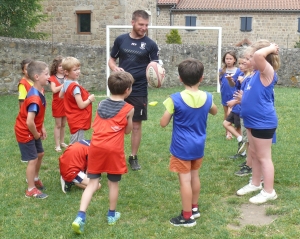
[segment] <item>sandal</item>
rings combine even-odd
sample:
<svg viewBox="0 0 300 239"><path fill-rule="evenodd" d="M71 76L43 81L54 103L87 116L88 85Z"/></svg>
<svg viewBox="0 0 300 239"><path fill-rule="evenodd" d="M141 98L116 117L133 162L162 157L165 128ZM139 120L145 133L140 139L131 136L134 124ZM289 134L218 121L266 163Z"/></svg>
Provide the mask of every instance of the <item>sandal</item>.
<svg viewBox="0 0 300 239"><path fill-rule="evenodd" d="M65 143L61 143L61 147L63 148L67 148L69 146Z"/></svg>
<svg viewBox="0 0 300 239"><path fill-rule="evenodd" d="M57 146L56 148L55 146L55 151L57 152L61 152L62 151L60 147L61 146Z"/></svg>

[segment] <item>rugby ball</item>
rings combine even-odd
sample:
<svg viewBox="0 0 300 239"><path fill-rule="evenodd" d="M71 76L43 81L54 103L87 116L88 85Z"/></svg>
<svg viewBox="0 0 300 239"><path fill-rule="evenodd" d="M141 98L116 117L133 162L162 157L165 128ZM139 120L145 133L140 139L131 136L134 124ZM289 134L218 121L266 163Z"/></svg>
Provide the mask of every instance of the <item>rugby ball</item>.
<svg viewBox="0 0 300 239"><path fill-rule="evenodd" d="M146 77L149 85L156 88L160 88L162 86L165 76L165 69L158 63L153 61L149 63L146 69Z"/></svg>

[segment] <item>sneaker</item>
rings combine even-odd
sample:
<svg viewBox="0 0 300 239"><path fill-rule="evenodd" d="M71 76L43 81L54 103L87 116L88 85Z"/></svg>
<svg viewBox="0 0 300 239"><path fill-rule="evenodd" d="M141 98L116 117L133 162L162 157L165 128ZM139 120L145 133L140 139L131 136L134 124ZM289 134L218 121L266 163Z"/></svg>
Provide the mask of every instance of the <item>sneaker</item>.
<svg viewBox="0 0 300 239"><path fill-rule="evenodd" d="M237 191L236 193L239 197L240 196L247 194L251 192L257 191L262 189L262 185L260 184L258 187L254 185L251 182L245 186Z"/></svg>
<svg viewBox="0 0 300 239"><path fill-rule="evenodd" d="M239 171L235 172L235 175L238 176L245 176L251 174L252 174L252 170L248 165L244 165Z"/></svg>
<svg viewBox="0 0 300 239"><path fill-rule="evenodd" d="M65 143L61 143L60 146L63 148L67 148L69 146Z"/></svg>
<svg viewBox="0 0 300 239"><path fill-rule="evenodd" d="M246 165L247 162L246 161L244 162L238 166L241 168Z"/></svg>
<svg viewBox="0 0 300 239"><path fill-rule="evenodd" d="M141 168L140 164L139 166L137 155L133 156L129 156L129 163L131 167L132 170L137 171L135 170L140 170Z"/></svg>
<svg viewBox="0 0 300 239"><path fill-rule="evenodd" d="M43 184L41 180L39 179L36 181L34 181L35 185L36 188L43 191L43 190L47 190L46 189Z"/></svg>
<svg viewBox="0 0 300 239"><path fill-rule="evenodd" d="M193 208L192 211L192 215L194 219L196 219L200 217L200 213L198 209L199 208Z"/></svg>
<svg viewBox="0 0 300 239"><path fill-rule="evenodd" d="M232 156L229 156L229 158L235 160L241 158L246 158L246 155L236 154Z"/></svg>
<svg viewBox="0 0 300 239"><path fill-rule="evenodd" d="M107 216L108 225L113 225L117 222L116 221L120 219L121 214L119 212L115 212L115 216L114 217L110 216Z"/></svg>
<svg viewBox="0 0 300 239"><path fill-rule="evenodd" d="M246 143L242 141L238 143L238 147L237 154L240 154L246 150Z"/></svg>
<svg viewBox="0 0 300 239"><path fill-rule="evenodd" d="M193 217L193 216L189 219L186 220L182 215L181 213L179 216L174 218L170 219L170 223L175 226L192 227L196 225L196 222L194 218Z"/></svg>
<svg viewBox="0 0 300 239"><path fill-rule="evenodd" d="M274 200L277 199L277 195L274 189L272 193L268 193L263 190L261 190L261 192L255 196L249 199L249 203L250 202L254 204L257 204L264 203L270 200Z"/></svg>
<svg viewBox="0 0 300 239"><path fill-rule="evenodd" d="M74 184L74 182L67 182L63 180L62 175L60 178L61 186L61 188L64 193L70 192L71 188Z"/></svg>
<svg viewBox="0 0 300 239"><path fill-rule="evenodd" d="M61 146L57 146L54 148L56 152L61 152L62 151L60 147Z"/></svg>
<svg viewBox="0 0 300 239"><path fill-rule="evenodd" d="M78 234L82 234L84 231L85 220L84 222L81 217L76 217L76 218L72 224L72 227L73 231L77 233Z"/></svg>
<svg viewBox="0 0 300 239"><path fill-rule="evenodd" d="M26 197L30 198L31 197L37 198L40 199L44 199L48 197L48 195L43 193L39 190L36 188L34 188L30 191L27 190L29 189L26 189L25 196Z"/></svg>

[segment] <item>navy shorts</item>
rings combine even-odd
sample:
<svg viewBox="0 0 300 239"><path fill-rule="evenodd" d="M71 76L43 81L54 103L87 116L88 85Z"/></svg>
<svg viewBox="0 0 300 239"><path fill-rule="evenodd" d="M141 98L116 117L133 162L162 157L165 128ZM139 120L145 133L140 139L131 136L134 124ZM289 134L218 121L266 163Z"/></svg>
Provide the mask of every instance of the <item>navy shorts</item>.
<svg viewBox="0 0 300 239"><path fill-rule="evenodd" d="M125 99L125 101L133 106L134 106L134 111L133 120L134 122L138 122L142 121L147 120L147 109L148 101L147 97L143 97L137 96L138 97L130 96L129 97Z"/></svg>
<svg viewBox="0 0 300 239"><path fill-rule="evenodd" d="M237 114L231 111L227 118L226 117L226 121L230 122L230 123L234 124L235 128L241 128L240 116Z"/></svg>
<svg viewBox="0 0 300 239"><path fill-rule="evenodd" d="M123 175L120 174L107 174L107 177L110 181L115 182L119 182L121 180L121 176ZM92 179L101 178L101 174L92 174L88 173L88 178Z"/></svg>
<svg viewBox="0 0 300 239"><path fill-rule="evenodd" d="M22 143L18 142L19 148L20 148L21 156L22 161L27 162L31 160L34 160L39 157L38 156L39 153L43 153L44 151L42 144L41 139L36 140L34 139L26 143Z"/></svg>
<svg viewBox="0 0 300 239"><path fill-rule="evenodd" d="M274 134L276 130L276 128L272 129L250 129L252 136L256 138L267 139L272 139Z"/></svg>

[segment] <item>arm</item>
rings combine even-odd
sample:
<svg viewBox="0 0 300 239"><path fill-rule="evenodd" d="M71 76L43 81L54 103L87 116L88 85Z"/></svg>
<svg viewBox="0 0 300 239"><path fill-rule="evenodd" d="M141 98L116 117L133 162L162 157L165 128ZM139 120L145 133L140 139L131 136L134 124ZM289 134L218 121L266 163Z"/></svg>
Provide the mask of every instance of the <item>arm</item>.
<svg viewBox="0 0 300 239"><path fill-rule="evenodd" d="M40 136L42 140L43 140L47 138L47 134L46 130L44 126L44 123L43 123L41 131L42 131Z"/></svg>
<svg viewBox="0 0 300 239"><path fill-rule="evenodd" d="M53 94L54 92L54 94L60 91L61 91L61 90L63 86L63 84L59 86L56 86L54 82L50 82L50 87ZM62 98L61 96L60 98Z"/></svg>
<svg viewBox="0 0 300 239"><path fill-rule="evenodd" d="M272 82L274 75L274 69L270 70L268 69L271 65L270 64L266 59L266 57L270 54L275 54L277 55L279 51L279 48L277 44L273 43L271 43L270 46L265 47L258 50L253 54L253 59L258 70L260 71L261 75L261 80L262 84L266 86L270 84Z"/></svg>
<svg viewBox="0 0 300 239"><path fill-rule="evenodd" d="M128 113L127 117L127 121L128 123L125 129L125 134L129 134L132 130L133 127L132 120L134 112L134 108Z"/></svg>
<svg viewBox="0 0 300 239"><path fill-rule="evenodd" d="M211 109L209 111L210 114L215 115L216 115L218 110L217 111L217 107L213 102Z"/></svg>
<svg viewBox="0 0 300 239"><path fill-rule="evenodd" d="M173 115L174 114L171 114L166 110L163 115L161 119L160 118L160 123L161 127L166 127L169 123Z"/></svg>
<svg viewBox="0 0 300 239"><path fill-rule="evenodd" d="M120 67L117 66L116 61L117 59L110 57L109 62L108 60L108 65L111 70L114 71L124 71L124 69Z"/></svg>
<svg viewBox="0 0 300 239"><path fill-rule="evenodd" d="M34 121L36 114L35 112L28 112L26 123L30 132L31 132L36 140L40 138L41 137L41 133L38 132L36 128L35 122Z"/></svg>
<svg viewBox="0 0 300 239"><path fill-rule="evenodd" d="M64 98L65 91L64 90L63 85L62 83L62 87L59 93L59 98Z"/></svg>
<svg viewBox="0 0 300 239"><path fill-rule="evenodd" d="M241 102L239 102L235 99L231 100L226 102L228 107L232 108L236 105L240 103Z"/></svg>
<svg viewBox="0 0 300 239"><path fill-rule="evenodd" d="M84 109L85 108L95 100L94 95L95 94L89 95L89 96L87 100L83 101L81 95L82 94L76 94L75 96L75 100L77 104L80 109Z"/></svg>
<svg viewBox="0 0 300 239"><path fill-rule="evenodd" d="M232 79L232 75L226 75L225 77L228 81L228 82L231 87L235 86L235 82L233 78Z"/></svg>

